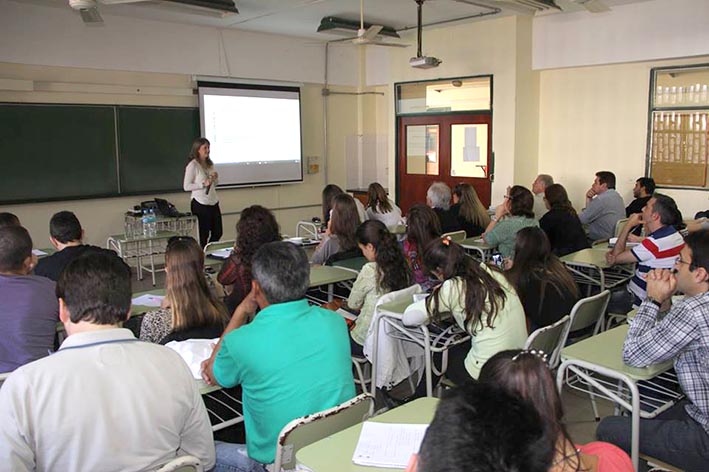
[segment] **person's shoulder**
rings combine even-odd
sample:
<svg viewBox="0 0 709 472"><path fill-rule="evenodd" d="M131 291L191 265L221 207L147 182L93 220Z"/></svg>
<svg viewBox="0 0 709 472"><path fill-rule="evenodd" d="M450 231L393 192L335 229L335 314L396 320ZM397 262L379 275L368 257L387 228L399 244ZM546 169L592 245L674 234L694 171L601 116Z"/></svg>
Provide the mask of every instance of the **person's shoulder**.
<svg viewBox="0 0 709 472"><path fill-rule="evenodd" d="M376 262L366 262L362 267L359 274L364 273L369 274L376 273L377 267L377 266Z"/></svg>

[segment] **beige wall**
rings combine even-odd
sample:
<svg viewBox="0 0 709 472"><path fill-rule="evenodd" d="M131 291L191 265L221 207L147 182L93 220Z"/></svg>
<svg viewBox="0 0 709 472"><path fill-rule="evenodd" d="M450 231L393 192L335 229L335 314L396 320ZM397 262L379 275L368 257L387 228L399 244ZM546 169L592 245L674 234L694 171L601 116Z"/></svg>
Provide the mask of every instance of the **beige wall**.
<svg viewBox="0 0 709 472"><path fill-rule="evenodd" d="M636 179L644 175L645 167L650 69L659 66L709 62L709 56L690 60L661 61L541 71L540 76L539 138L539 171L550 174L567 188L573 204L578 209L584 206L584 195L592 182L596 171L611 169L617 176L617 189L628 203L632 198L632 188ZM697 211L709 208L709 193L703 191L660 189L674 198L685 216L693 216Z"/></svg>

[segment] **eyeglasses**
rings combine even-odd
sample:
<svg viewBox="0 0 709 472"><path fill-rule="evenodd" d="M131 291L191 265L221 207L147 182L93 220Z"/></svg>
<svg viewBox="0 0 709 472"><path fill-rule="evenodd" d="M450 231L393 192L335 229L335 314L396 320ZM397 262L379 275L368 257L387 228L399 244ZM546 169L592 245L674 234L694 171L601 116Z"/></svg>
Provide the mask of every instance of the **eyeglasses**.
<svg viewBox="0 0 709 472"><path fill-rule="evenodd" d="M680 255L676 261L675 260L675 264L686 264L689 266L689 270L690 272L694 270L696 267L694 264L694 263L683 260Z"/></svg>

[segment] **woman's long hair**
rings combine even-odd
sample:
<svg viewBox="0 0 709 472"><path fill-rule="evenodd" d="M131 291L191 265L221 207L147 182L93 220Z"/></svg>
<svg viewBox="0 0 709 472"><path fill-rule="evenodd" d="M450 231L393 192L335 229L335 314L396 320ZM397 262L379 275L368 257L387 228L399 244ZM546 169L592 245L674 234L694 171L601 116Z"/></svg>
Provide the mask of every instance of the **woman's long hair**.
<svg viewBox="0 0 709 472"><path fill-rule="evenodd" d="M578 216L576 211L573 207L568 197L568 195L564 187L560 184L553 184L545 188L544 196L548 203L550 210L560 210L570 214L576 217Z"/></svg>
<svg viewBox="0 0 709 472"><path fill-rule="evenodd" d="M473 337L479 331L486 327L493 328L496 316L503 306L506 300L506 294L500 283L481 267L479 263L466 255L462 247L447 238L438 238L430 243L426 248L423 261L427 271L437 275L445 281L457 278L461 279L465 292L465 304L464 309L466 326ZM433 320L440 320L443 313L440 309L440 290L442 284L435 288L431 296L427 300L427 309Z"/></svg>
<svg viewBox="0 0 709 472"><path fill-rule="evenodd" d="M571 439L562 422L563 414L562 403L557 391L554 378L545 361L535 353L519 350L506 350L496 354L488 360L482 368L479 375L479 381L493 385L516 397L520 397L532 404L541 417L546 433L550 439L556 443L557 457L561 457L565 463L576 471L580 470L581 464L580 458L574 447ZM573 450L572 454L566 453Z"/></svg>
<svg viewBox="0 0 709 472"><path fill-rule="evenodd" d="M390 203L387 195L383 187L378 182L372 182L368 188L368 199L367 208L371 208L373 212L384 214L392 211L393 209Z"/></svg>
<svg viewBox="0 0 709 472"><path fill-rule="evenodd" d="M377 267L376 282L380 292L391 292L409 287L412 283L412 274L403 252L394 235L391 234L383 223L377 220L368 220L361 224L356 231L357 242L362 245L372 244L375 250L375 260Z"/></svg>
<svg viewBox="0 0 709 472"><path fill-rule="evenodd" d="M210 145L209 140L203 137L199 137L194 140L192 144L191 150L188 157L188 163L193 160L195 160L203 167L202 163L199 158L199 149L203 144ZM205 161L206 167L213 167L213 162L209 156Z"/></svg>
<svg viewBox="0 0 709 472"><path fill-rule="evenodd" d="M534 218L534 213L533 209L534 203L534 197L531 191L523 186L515 185L510 188L508 196L510 203L510 214L513 216L523 216L529 218Z"/></svg>
<svg viewBox="0 0 709 472"><path fill-rule="evenodd" d="M345 193L340 187L334 184L329 184L324 187L321 195L322 201L323 223L326 225L330 218L330 211L332 208L332 199L337 195Z"/></svg>
<svg viewBox="0 0 709 472"><path fill-rule="evenodd" d="M357 244L355 236L355 232L360 223L359 214L353 197L345 193L341 193L332 198L332 216L331 220L330 233L337 236L341 252L356 248Z"/></svg>
<svg viewBox="0 0 709 472"><path fill-rule="evenodd" d="M453 189L453 194L457 196L459 200L460 208L459 215L465 220L479 227L486 228L490 222L490 218L486 210L479 199L477 194L473 186L467 183L463 183L456 185Z"/></svg>
<svg viewBox="0 0 709 472"><path fill-rule="evenodd" d="M425 247L433 240L439 237L442 233L440 222L439 218L433 210L426 205L420 204L415 204L409 210L407 217L407 228L406 237L408 241L415 244L419 249L419 253L422 254Z"/></svg>
<svg viewBox="0 0 709 472"><path fill-rule="evenodd" d="M578 298L578 289L572 276L557 256L552 253L550 243L546 234L543 230L537 227L527 227L517 231L514 256L512 268L504 273L515 288L523 304L528 296L527 291L533 281L540 281L540 292L538 312L541 310L545 294L547 289L553 289L562 297L566 294L572 294L574 298Z"/></svg>
<svg viewBox="0 0 709 472"><path fill-rule="evenodd" d="M267 243L281 240L281 236L279 230L279 226L272 212L264 207L259 205L253 205L244 209L241 213L240 218L236 225L236 234L235 253L240 263L247 269L250 275L251 262L255 253L262 245Z"/></svg>
<svg viewBox="0 0 709 472"><path fill-rule="evenodd" d="M228 317L225 306L210 292L204 273L204 255L194 238L183 237L169 242L165 253L166 271L166 294L172 309L172 331L181 331L193 328L218 325L225 326L228 321Z"/></svg>

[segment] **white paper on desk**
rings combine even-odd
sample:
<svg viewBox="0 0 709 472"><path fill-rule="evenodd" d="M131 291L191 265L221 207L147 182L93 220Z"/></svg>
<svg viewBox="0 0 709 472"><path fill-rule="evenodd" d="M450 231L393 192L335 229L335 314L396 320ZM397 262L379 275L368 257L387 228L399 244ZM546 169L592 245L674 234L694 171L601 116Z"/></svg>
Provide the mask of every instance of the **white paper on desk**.
<svg viewBox="0 0 709 472"><path fill-rule="evenodd" d="M617 244L618 238L616 237L609 239L609 247L613 247ZM626 247L634 247L638 245L639 244L641 244L637 242L626 242Z"/></svg>
<svg viewBox="0 0 709 472"><path fill-rule="evenodd" d="M194 378L201 379L201 363L211 356L213 348L218 342L219 338L214 339L191 339L184 341L174 341L168 342L165 346L172 349L178 353L187 364Z"/></svg>
<svg viewBox="0 0 709 472"><path fill-rule="evenodd" d="M139 296L132 299L132 304L137 306L160 307L162 302L165 297L161 295L145 294L140 296Z"/></svg>
<svg viewBox="0 0 709 472"><path fill-rule="evenodd" d="M383 467L405 469L412 454L418 452L428 426L427 424L400 424L372 422L368 421L363 423L361 432L353 458L353 463L364 466Z"/></svg>
<svg viewBox="0 0 709 472"><path fill-rule="evenodd" d="M32 249L32 254L36 256L44 256L48 254L48 253L39 249Z"/></svg>
<svg viewBox="0 0 709 472"><path fill-rule="evenodd" d="M215 257L221 259L228 259L232 252L232 248L224 248L219 250L217 250L209 253L210 256Z"/></svg>

